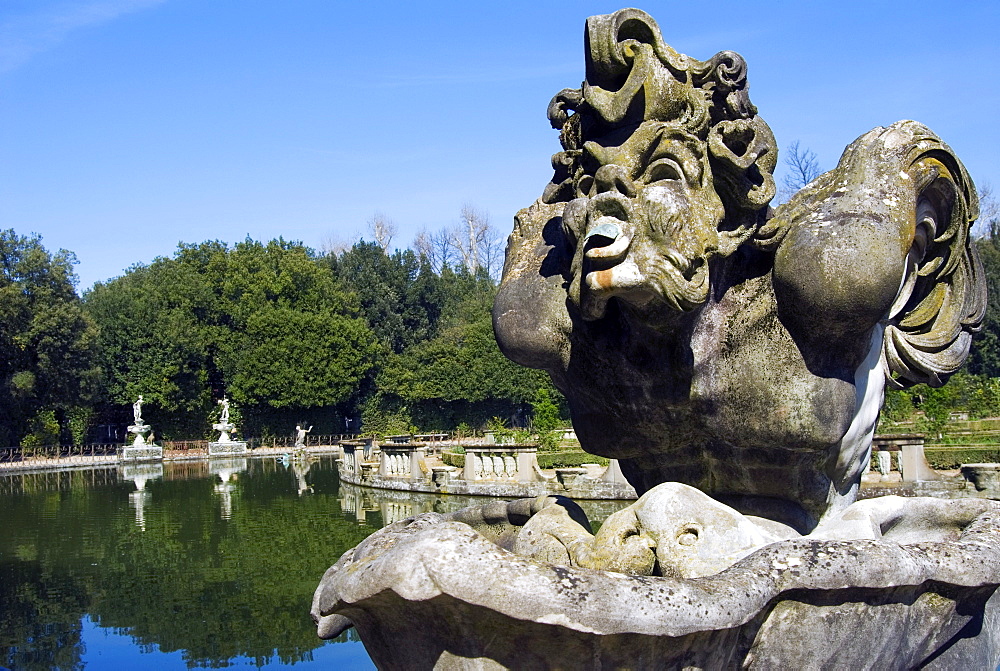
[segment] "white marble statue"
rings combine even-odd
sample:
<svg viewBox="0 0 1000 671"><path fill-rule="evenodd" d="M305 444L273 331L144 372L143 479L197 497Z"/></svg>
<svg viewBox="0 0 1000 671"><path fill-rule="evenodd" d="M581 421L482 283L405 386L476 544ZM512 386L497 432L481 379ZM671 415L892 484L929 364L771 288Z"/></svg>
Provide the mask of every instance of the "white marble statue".
<svg viewBox="0 0 1000 671"><path fill-rule="evenodd" d="M140 394L137 400L133 405L134 423L137 427L143 425L142 413L143 396Z"/></svg>
<svg viewBox="0 0 1000 671"><path fill-rule="evenodd" d="M223 399L219 400L218 402L222 407L219 420L220 424L230 424L230 404L227 398L224 395Z"/></svg>
<svg viewBox="0 0 1000 671"><path fill-rule="evenodd" d="M307 434L312 431L313 426L312 425L307 429L303 429L300 425L296 425L296 436L294 446L297 447L304 447L306 433Z"/></svg>

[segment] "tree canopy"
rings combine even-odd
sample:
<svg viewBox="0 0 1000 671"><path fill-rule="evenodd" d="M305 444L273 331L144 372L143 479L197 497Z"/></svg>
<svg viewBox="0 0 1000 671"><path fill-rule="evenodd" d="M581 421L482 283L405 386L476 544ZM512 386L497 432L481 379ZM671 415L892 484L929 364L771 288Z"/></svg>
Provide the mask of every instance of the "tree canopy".
<svg viewBox="0 0 1000 671"><path fill-rule="evenodd" d="M370 328L359 315L357 297L341 289L332 274L318 264L308 248L278 239L265 244L248 239L230 249L220 241L181 246L173 258L159 258L148 266L137 266L121 277L96 286L85 297L85 305L101 328L100 339L106 401L119 405L128 404L141 393L153 409L150 417L169 433L195 435L206 430L206 415L225 392L243 409L254 431L254 420L280 408L287 411L285 421L295 424L295 414L321 407L334 416L338 406L349 402L374 362L376 350Z"/></svg>
<svg viewBox="0 0 1000 671"><path fill-rule="evenodd" d="M93 322L83 311L75 290L74 255L64 249L52 254L45 249L39 236L21 236L10 229L0 231L0 410L0 445L16 444L32 433L34 443L70 439L72 415L89 403L98 372L94 364L97 330Z"/></svg>

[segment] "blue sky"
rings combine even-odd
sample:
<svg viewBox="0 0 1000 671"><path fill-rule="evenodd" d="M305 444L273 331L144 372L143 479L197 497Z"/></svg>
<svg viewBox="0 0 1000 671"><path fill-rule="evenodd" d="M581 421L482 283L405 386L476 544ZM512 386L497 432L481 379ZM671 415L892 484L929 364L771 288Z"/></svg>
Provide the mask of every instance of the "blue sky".
<svg viewBox="0 0 1000 671"><path fill-rule="evenodd" d="M287 238L318 248L328 239L353 240L377 209L400 226L395 245L406 247L422 226L432 231L456 221L463 203L476 204L506 235L515 212L535 200L550 176L549 156L560 147L544 116L547 102L561 88L578 86L583 77L582 36L585 17L625 7L610 2L334 2L327 0L0 0L0 227L41 234L48 249L72 249L79 258L80 289L121 274L129 265L171 255L179 241ZM740 52L748 61L751 96L784 149L795 140L815 151L823 169L833 168L844 147L870 128L910 117L928 125L956 150L977 183L1000 186L1000 99L994 73L1000 58L1000 3L876 2L649 2L639 5L657 19L667 43L700 60L726 48Z"/></svg>

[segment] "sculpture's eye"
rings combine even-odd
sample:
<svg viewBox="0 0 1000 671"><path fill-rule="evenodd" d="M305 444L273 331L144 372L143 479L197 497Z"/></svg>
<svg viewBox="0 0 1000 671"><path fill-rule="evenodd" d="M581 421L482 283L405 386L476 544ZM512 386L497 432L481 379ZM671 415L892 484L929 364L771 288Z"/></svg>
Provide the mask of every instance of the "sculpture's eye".
<svg viewBox="0 0 1000 671"><path fill-rule="evenodd" d="M646 183L650 184L661 181L679 181L683 179L683 174L677 163L671 159L661 159L652 163L646 170Z"/></svg>
<svg viewBox="0 0 1000 671"><path fill-rule="evenodd" d="M692 524L683 526L679 531L677 538L678 544L685 546L692 546L698 542L700 531L699 525Z"/></svg>
<svg viewBox="0 0 1000 671"><path fill-rule="evenodd" d="M594 177L591 175L585 175L578 181L578 197L584 197L592 195L592 193L594 182Z"/></svg>

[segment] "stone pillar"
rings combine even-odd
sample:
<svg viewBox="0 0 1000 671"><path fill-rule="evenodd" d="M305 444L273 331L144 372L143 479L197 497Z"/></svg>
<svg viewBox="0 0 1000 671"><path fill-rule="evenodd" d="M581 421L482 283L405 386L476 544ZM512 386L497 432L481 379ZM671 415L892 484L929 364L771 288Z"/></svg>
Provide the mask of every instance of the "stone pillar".
<svg viewBox="0 0 1000 671"><path fill-rule="evenodd" d="M518 449L516 453L517 471L517 480L520 482L535 482L540 480L538 473L539 469L537 458L537 448L526 448Z"/></svg>
<svg viewBox="0 0 1000 671"><path fill-rule="evenodd" d="M900 468L903 481L909 482L936 480L941 477L928 465L924 453L924 442L920 441L901 445Z"/></svg>
<svg viewBox="0 0 1000 671"><path fill-rule="evenodd" d="M411 480L426 479L426 477L421 466L421 465L425 458L425 448L415 448L410 451L409 460L409 471Z"/></svg>
<svg viewBox="0 0 1000 671"><path fill-rule="evenodd" d="M900 451L899 462L899 468L903 482L912 482L934 480L938 480L942 477L932 469L926 461L924 454L924 434L887 434L873 436L873 450Z"/></svg>
<svg viewBox="0 0 1000 671"><path fill-rule="evenodd" d="M463 472L463 478L467 481L476 481L478 478L478 453L472 450L466 449L465 456L465 460Z"/></svg>
<svg viewBox="0 0 1000 671"><path fill-rule="evenodd" d="M619 484L629 484L622 472L619 463L617 459L611 459L607 468L601 478L605 482Z"/></svg>

